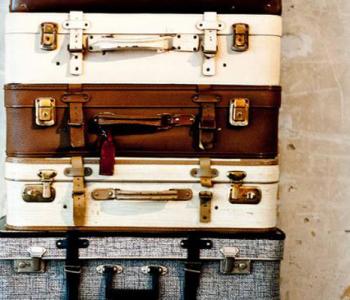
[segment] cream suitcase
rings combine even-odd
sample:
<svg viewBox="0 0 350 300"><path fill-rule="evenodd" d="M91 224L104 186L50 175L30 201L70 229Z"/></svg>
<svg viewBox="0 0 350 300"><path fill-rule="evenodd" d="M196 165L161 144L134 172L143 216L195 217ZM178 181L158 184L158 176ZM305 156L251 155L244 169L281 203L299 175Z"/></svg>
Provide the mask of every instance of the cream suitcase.
<svg viewBox="0 0 350 300"><path fill-rule="evenodd" d="M276 160L263 160L171 159L117 158L114 175L109 177L98 175L98 160L86 159L75 157L71 159L24 159L8 158L6 165L6 181L8 202L7 225L13 229L44 229L59 230L74 226L100 229L104 228L116 230L174 230L187 229L264 230L276 227L276 204L279 174L279 167Z"/></svg>
<svg viewBox="0 0 350 300"><path fill-rule="evenodd" d="M232 15L209 12L202 14L87 14L80 12L66 13L12 13L7 16L6 35L6 83L46 83L55 84L64 83L68 84L101 83L170 84L280 85L280 63L281 17L272 15Z"/></svg>

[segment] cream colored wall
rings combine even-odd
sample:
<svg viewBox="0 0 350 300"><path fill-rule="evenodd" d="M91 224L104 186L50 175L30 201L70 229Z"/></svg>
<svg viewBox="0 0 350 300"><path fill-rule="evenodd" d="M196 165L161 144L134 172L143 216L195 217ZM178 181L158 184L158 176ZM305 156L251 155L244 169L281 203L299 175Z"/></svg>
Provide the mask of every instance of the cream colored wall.
<svg viewBox="0 0 350 300"><path fill-rule="evenodd" d="M282 280L283 299L288 300L310 299L317 300L350 299L350 125L350 0L284 0L284 28L282 84L284 88L283 107L280 120L280 144L282 173L280 219L280 225L288 234Z"/></svg>
<svg viewBox="0 0 350 300"><path fill-rule="evenodd" d="M350 130L350 0L284 0L283 78L284 96L280 122L280 143L282 174L280 198L280 226L287 232L286 252L282 270L282 300L331 300L335 299L350 300ZM3 60L0 62L0 82L3 77ZM1 0L1 21L6 4ZM3 38L0 44L1 60L3 57ZM1 162L5 156L2 142ZM3 125L0 129L2 141L4 134ZM4 118L2 106L0 118L3 123ZM3 181L0 181L0 191L3 191ZM0 26L1 34L4 26ZM5 195L1 192L1 199Z"/></svg>

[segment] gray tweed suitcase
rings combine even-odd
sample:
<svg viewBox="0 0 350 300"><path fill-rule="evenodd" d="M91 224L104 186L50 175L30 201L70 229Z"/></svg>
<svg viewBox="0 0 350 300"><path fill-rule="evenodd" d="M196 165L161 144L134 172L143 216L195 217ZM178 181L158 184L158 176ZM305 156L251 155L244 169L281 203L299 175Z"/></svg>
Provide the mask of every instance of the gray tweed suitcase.
<svg viewBox="0 0 350 300"><path fill-rule="evenodd" d="M1 231L0 236L0 299L14 299L18 300L35 299L138 299L142 300L203 299L209 300L228 299L280 299L279 280L280 263L283 253L284 234L279 230L268 233L250 234L197 233L193 232L158 234L147 233L130 236L125 233L77 232L62 233L36 232L19 232Z"/></svg>

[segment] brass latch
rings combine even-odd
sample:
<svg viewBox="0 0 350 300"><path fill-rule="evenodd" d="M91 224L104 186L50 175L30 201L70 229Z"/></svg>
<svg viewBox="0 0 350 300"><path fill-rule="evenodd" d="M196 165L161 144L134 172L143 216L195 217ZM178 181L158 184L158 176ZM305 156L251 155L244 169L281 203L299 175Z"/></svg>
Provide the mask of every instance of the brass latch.
<svg viewBox="0 0 350 300"><path fill-rule="evenodd" d="M31 247L27 250L29 253L31 258L29 259L23 259L15 260L14 263L14 268L15 272L20 273L40 273L45 272L45 264L41 257L43 257L47 250L45 248L41 247Z"/></svg>
<svg viewBox="0 0 350 300"><path fill-rule="evenodd" d="M230 112L229 121L232 126L247 126L249 123L249 99L243 98L237 98L230 101Z"/></svg>
<svg viewBox="0 0 350 300"><path fill-rule="evenodd" d="M240 23L236 23L238 24L233 24L233 41L232 50L239 52L247 51L249 47L249 26L248 24Z"/></svg>
<svg viewBox="0 0 350 300"><path fill-rule="evenodd" d="M239 249L235 247L225 247L221 249L220 250L224 257L221 261L220 266L220 271L222 274L229 275L250 274L251 272L251 261L247 259L237 259L239 255Z"/></svg>
<svg viewBox="0 0 350 300"><path fill-rule="evenodd" d="M210 223L211 221L211 202L213 197L213 193L208 191L202 191L199 193L200 203L200 222L203 223Z"/></svg>
<svg viewBox="0 0 350 300"><path fill-rule="evenodd" d="M140 201L187 201L192 199L193 195L192 190L188 189L173 189L162 191L126 191L118 189L96 189L91 194L93 199L97 201L119 200Z"/></svg>
<svg viewBox="0 0 350 300"><path fill-rule="evenodd" d="M41 126L53 126L55 123L55 98L45 97L43 98L39 98L35 100L35 109L36 121L36 125Z"/></svg>
<svg viewBox="0 0 350 300"><path fill-rule="evenodd" d="M38 174L42 183L41 185L25 185L25 188L22 197L24 201L29 202L50 202L54 201L55 197L55 189L51 186L55 176L57 175L56 171L52 170L41 170Z"/></svg>
<svg viewBox="0 0 350 300"><path fill-rule="evenodd" d="M243 186L243 180L246 176L246 173L242 171L230 171L227 176L232 182L233 183L231 188L229 201L233 204L256 204L260 203L261 199L261 190L255 187L247 186Z"/></svg>
<svg viewBox="0 0 350 300"><path fill-rule="evenodd" d="M57 42L58 26L56 23L46 22L41 24L41 49L49 51L56 50L57 48Z"/></svg>

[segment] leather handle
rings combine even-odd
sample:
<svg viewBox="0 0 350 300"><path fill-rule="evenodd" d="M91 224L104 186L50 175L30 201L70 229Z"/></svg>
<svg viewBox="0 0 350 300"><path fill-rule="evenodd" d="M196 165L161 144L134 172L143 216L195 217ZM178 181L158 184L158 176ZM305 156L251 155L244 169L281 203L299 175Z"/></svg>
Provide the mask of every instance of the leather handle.
<svg viewBox="0 0 350 300"><path fill-rule="evenodd" d="M106 37L100 38L95 42L94 37L90 37L89 42L89 46L88 48L90 52L104 52L109 51L132 50L145 50L150 51L163 52L168 51L172 49L172 36L163 36L151 37L143 36L132 38L126 38L122 39L111 36L112 37Z"/></svg>
<svg viewBox="0 0 350 300"><path fill-rule="evenodd" d="M173 189L162 191L128 191L117 189L95 189L92 193L92 198L97 201L119 200L152 201L187 201L192 199L193 193L191 189Z"/></svg>
<svg viewBox="0 0 350 300"><path fill-rule="evenodd" d="M162 272L160 268L155 266L151 266L153 267L149 267L149 273L152 279L152 285L151 289L138 290L130 289L116 289L112 287L113 283L113 276L115 272L113 267L105 267L105 294L106 300L112 300L116 299L121 300L137 299L148 300L159 300L160 284L160 277Z"/></svg>
<svg viewBox="0 0 350 300"><path fill-rule="evenodd" d="M111 113L102 113L95 116L93 120L94 123L99 126L134 126L149 127L161 130L168 129L172 127L181 126L190 126L194 123L195 119L194 115L176 114L159 114L152 116L142 116L122 115L118 115Z"/></svg>

